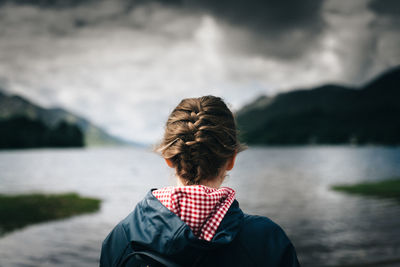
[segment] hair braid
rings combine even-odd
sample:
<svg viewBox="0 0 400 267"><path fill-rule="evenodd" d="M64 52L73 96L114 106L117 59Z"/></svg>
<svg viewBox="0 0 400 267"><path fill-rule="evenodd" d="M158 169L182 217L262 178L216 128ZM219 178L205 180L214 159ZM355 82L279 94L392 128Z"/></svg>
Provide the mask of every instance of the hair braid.
<svg viewBox="0 0 400 267"><path fill-rule="evenodd" d="M220 169L229 158L244 148L237 139L237 133L236 126L233 115L221 98L212 96L205 96L198 98L190 98L182 100L169 116L166 124L164 137L158 149L162 153L163 157L171 160L176 170L178 176L185 180L187 184L198 184L203 180L207 180L215 178L219 174Z"/></svg>

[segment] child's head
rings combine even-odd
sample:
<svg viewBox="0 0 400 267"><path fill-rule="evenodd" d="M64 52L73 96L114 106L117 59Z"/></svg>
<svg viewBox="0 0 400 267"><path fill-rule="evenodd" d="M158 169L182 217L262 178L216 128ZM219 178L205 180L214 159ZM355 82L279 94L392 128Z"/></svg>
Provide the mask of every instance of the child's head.
<svg viewBox="0 0 400 267"><path fill-rule="evenodd" d="M239 152L243 150L243 146L238 141L235 121L232 113L221 98L212 96L202 96L204 97L183 99L177 107L173 110L168 119L166 124L164 137L158 149L164 158L170 160L178 175L186 185L198 184L202 181L211 180L219 176L223 166Z"/></svg>

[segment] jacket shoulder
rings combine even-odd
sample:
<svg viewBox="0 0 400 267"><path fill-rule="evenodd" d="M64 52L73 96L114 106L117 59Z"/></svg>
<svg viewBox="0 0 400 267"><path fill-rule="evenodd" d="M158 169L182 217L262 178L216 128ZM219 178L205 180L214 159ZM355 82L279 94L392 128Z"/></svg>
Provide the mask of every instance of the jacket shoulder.
<svg viewBox="0 0 400 267"><path fill-rule="evenodd" d="M243 227L239 235L239 241L244 249L254 258L255 262L264 263L259 265L278 266L298 266L297 256L294 247L284 231L279 225L267 217L264 216L244 214L244 220Z"/></svg>
<svg viewBox="0 0 400 267"><path fill-rule="evenodd" d="M130 239L127 233L126 225L128 224L133 214L129 214L125 219L118 223L108 235L105 239L102 244L100 260L100 266L117 266L117 265L125 255L129 254L132 250L130 244Z"/></svg>
<svg viewBox="0 0 400 267"><path fill-rule="evenodd" d="M258 215L254 215L244 214L244 226L243 230L248 231L255 231L259 232L259 231L267 233L278 231L278 232L283 231L281 227L276 223L267 217Z"/></svg>

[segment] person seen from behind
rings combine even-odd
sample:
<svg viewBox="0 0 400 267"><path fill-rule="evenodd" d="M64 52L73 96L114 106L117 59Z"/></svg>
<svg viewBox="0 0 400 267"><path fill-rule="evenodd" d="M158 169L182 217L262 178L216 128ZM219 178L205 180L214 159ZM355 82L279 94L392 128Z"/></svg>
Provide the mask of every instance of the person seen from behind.
<svg viewBox="0 0 400 267"><path fill-rule="evenodd" d="M175 169L177 185L173 186L150 190L144 198L129 215L116 226L103 242L100 261L100 266L143 266L137 263L141 260L153 263L143 265L156 266L287 266L295 267L299 265L294 246L280 226L264 216L248 215L241 210L232 188L222 186L226 173L234 167L236 155L245 148L238 140L236 124L232 113L221 98L213 96L202 96L204 97L183 99L170 115L166 123L164 137L157 150L161 153L167 165Z"/></svg>

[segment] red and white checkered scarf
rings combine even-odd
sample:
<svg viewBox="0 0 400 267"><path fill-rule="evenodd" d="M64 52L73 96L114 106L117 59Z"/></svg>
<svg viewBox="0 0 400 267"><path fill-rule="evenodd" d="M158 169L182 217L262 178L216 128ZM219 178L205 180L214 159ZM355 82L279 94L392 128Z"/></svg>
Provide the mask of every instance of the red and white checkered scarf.
<svg viewBox="0 0 400 267"><path fill-rule="evenodd" d="M191 229L195 236L204 240L211 241L219 225L235 198L235 192L233 189L226 187L219 188L219 189L207 187L202 185L194 185L192 186L166 187L152 192L155 197L167 208L181 218Z"/></svg>

